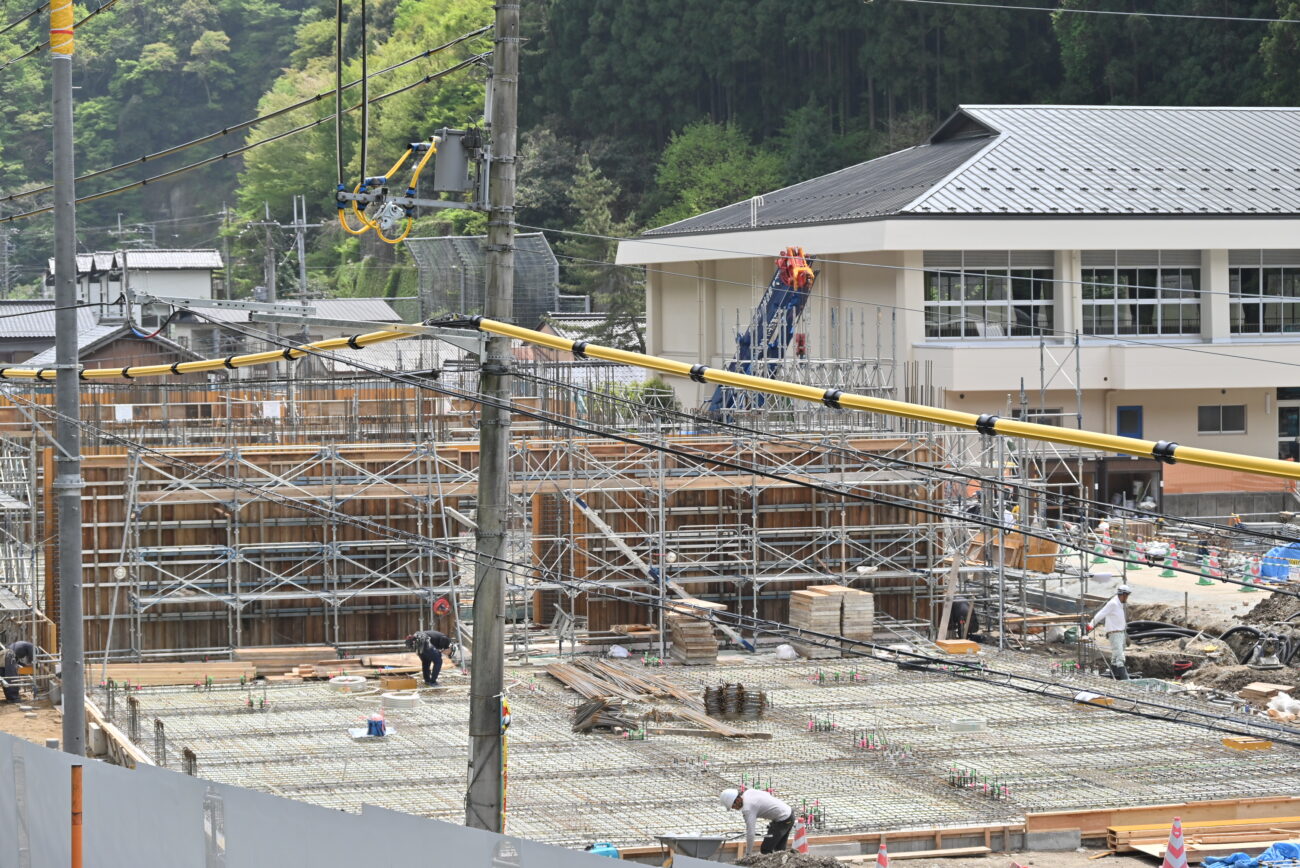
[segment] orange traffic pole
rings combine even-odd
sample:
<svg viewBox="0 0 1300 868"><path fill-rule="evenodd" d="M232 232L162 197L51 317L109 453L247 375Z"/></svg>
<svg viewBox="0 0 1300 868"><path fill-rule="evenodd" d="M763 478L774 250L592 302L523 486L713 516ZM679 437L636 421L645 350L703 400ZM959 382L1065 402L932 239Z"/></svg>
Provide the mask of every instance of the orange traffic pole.
<svg viewBox="0 0 1300 868"><path fill-rule="evenodd" d="M82 835L83 823L82 800L82 779L83 765L71 765L71 868L83 868L83 846Z"/></svg>

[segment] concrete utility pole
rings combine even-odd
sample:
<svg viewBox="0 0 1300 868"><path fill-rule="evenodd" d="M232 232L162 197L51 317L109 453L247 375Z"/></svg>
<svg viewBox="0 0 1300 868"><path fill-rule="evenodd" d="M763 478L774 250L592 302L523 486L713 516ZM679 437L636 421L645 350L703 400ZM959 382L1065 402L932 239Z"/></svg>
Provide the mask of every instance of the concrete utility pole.
<svg viewBox="0 0 1300 868"><path fill-rule="evenodd" d="M84 756L85 718L81 491L83 486L80 455L78 347L76 295L75 186L72 89L73 9L71 0L53 0L50 7L50 35L52 73L55 296L56 406L59 416L56 423L55 474L52 487L56 504L59 590L59 644L61 655L63 713L62 730L64 751Z"/></svg>
<svg viewBox="0 0 1300 868"><path fill-rule="evenodd" d="M470 716L469 784L466 799L466 826L498 832L504 831L502 745L504 574L509 497L510 411L493 405L510 401L511 341L495 335L488 339L480 370L480 391L488 401L481 414L479 488L477 517ZM520 5L501 0L496 7L493 65L488 91L491 144L487 237L485 315L498 320L512 320L514 270L514 212Z"/></svg>

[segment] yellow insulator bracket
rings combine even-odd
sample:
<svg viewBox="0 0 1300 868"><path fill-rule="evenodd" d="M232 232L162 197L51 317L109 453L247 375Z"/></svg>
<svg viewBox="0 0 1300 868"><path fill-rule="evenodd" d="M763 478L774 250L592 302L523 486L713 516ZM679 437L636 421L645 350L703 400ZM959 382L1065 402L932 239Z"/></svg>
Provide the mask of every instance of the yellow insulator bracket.
<svg viewBox="0 0 1300 868"><path fill-rule="evenodd" d="M836 409L858 410L973 430L988 436L1004 435L1155 459L1164 463L1179 463L1300 480L1300 463L1190 447L1167 441L1153 441L1002 418L992 414L977 414L791 383L643 354L577 341L481 317L451 323L573 354L580 358L594 358L690 379L699 383L711 383L821 404Z"/></svg>

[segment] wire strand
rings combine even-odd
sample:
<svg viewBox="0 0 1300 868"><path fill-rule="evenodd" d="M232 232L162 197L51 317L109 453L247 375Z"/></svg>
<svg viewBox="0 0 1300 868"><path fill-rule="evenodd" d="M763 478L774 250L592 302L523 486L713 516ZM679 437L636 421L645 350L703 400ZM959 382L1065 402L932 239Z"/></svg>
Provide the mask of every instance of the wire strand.
<svg viewBox="0 0 1300 868"><path fill-rule="evenodd" d="M0 29L0 35L7 33L31 18L49 8L49 2L47 1L6 25Z"/></svg>
<svg viewBox="0 0 1300 868"><path fill-rule="evenodd" d="M961 2L961 0L894 0L894 2L941 6L1041 12L1056 14L1085 14L1148 18L1203 20L1221 22L1283 24L1298 24L1300 20L1294 19L1223 16L1184 13L1166 13L1087 9L1060 7L1025 6L979 2ZM864 0L869 4L871 0Z"/></svg>
<svg viewBox="0 0 1300 868"><path fill-rule="evenodd" d="M19 61L26 59L48 48L51 43L48 39L28 51L9 60L0 65L0 72ZM117 4L120 0L108 0L74 24L74 30L79 29L85 24L101 13L110 9Z"/></svg>

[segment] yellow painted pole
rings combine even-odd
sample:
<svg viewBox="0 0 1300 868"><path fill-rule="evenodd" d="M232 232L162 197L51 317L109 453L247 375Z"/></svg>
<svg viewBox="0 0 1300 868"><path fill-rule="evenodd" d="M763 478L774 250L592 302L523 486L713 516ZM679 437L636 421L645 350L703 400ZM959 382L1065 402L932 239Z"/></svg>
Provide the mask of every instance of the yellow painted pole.
<svg viewBox="0 0 1300 868"><path fill-rule="evenodd" d="M1300 464L1180 445L1165 441L1153 441L1002 418L992 414L977 414L807 386L591 344L475 316L472 321L477 329L577 355L615 362L680 377L821 404L838 409L852 409L997 434L1155 459L1167 463L1178 463L1300 480Z"/></svg>

